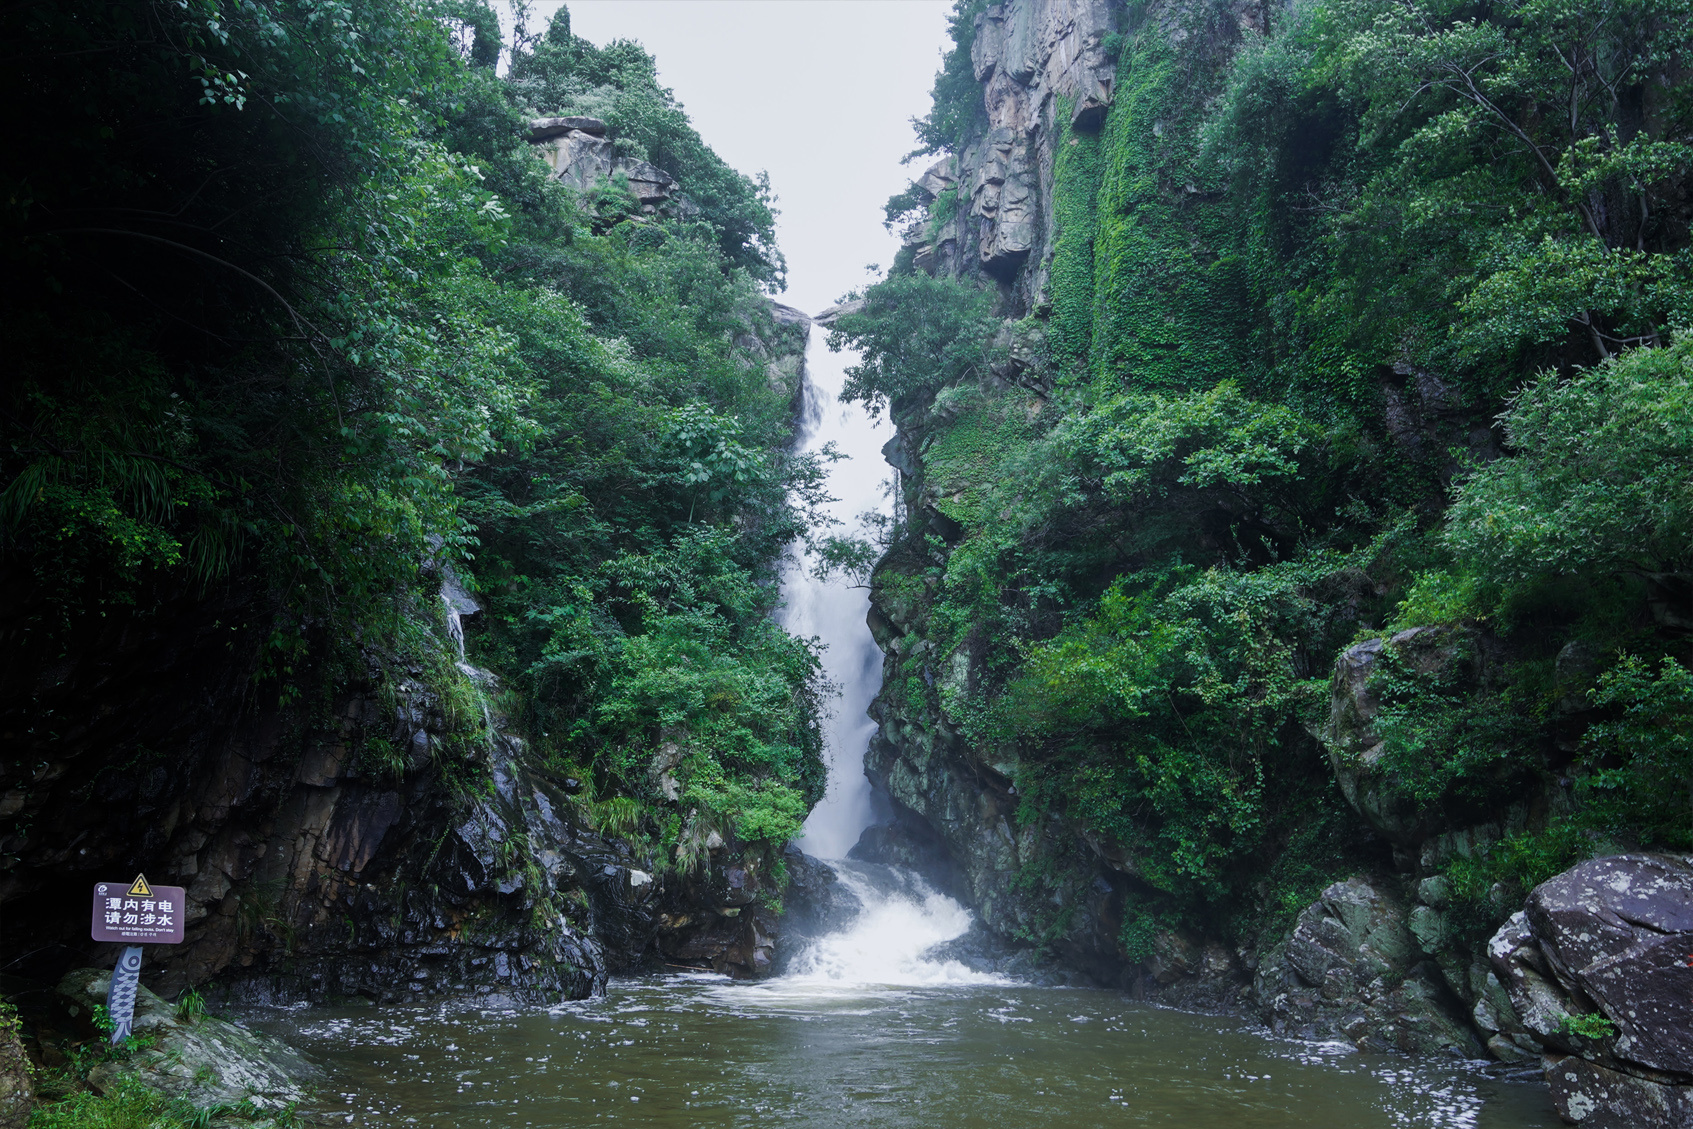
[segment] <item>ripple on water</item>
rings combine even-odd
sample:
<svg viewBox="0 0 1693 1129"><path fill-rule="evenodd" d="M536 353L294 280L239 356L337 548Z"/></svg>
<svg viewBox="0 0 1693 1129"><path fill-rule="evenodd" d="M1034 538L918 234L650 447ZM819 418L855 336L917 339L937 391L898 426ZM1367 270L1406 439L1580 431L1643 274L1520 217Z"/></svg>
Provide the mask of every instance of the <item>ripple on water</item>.
<svg viewBox="0 0 1693 1129"><path fill-rule="evenodd" d="M1470 1129L1548 1129L1556 1124L1543 1088L1495 1081L1466 1067L1361 1054L1349 1046L1279 1040L1243 1022L1158 1009L1103 991L994 985L875 987L818 998L782 986L687 974L615 983L608 997L548 1008L484 1010L465 1005L342 1012L267 1012L249 1018L303 1046L336 1071L335 1119L359 1126L516 1127L616 1124L630 1126L859 1126L964 1129L1157 1125L1211 1129L1364 1129L1371 1126Z"/></svg>

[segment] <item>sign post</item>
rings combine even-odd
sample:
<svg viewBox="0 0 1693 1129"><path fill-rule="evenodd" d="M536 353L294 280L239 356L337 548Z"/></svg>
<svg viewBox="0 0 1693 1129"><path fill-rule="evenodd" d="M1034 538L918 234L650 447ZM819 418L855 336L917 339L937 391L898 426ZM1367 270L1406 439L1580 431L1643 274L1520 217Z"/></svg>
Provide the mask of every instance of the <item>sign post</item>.
<svg viewBox="0 0 1693 1129"><path fill-rule="evenodd" d="M114 1026L111 1041L115 1045L130 1035L142 957L142 944L175 944L183 941L184 931L185 890L181 887L153 886L139 873L132 883L104 882L95 884L90 936L96 941L117 942L126 944L116 963L108 992L107 1009Z"/></svg>

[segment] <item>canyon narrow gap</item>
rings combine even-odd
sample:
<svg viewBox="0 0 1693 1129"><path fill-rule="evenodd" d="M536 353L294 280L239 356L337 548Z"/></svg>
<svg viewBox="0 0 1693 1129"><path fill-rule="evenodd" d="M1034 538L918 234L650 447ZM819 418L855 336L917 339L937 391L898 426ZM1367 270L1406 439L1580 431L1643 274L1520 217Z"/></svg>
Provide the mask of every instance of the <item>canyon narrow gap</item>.
<svg viewBox="0 0 1693 1129"><path fill-rule="evenodd" d="M220 1129L691 1126L1691 1129L1693 1077L1693 0L998 0L131 0L20 0L3 10L0 248L0 1129Z"/></svg>

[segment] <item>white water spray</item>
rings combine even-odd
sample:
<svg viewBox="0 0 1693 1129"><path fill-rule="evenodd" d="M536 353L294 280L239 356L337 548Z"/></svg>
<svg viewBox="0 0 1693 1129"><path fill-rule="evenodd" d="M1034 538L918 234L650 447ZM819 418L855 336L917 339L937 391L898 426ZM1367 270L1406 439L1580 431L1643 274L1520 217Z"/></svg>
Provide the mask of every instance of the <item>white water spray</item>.
<svg viewBox="0 0 1693 1129"><path fill-rule="evenodd" d="M863 756L876 725L865 712L881 686L881 654L867 628L868 592L839 575L821 582L810 575L810 558L790 564L782 583L785 606L779 620L792 635L818 638L827 646L822 657L825 676L842 691L825 726L825 753L828 764L828 792L808 818L798 845L810 855L830 859L843 858L872 820L869 785L863 773ZM808 346L799 448L813 452L832 442L845 458L828 468L827 490L837 501L828 508L842 524L835 531L859 534L859 514L890 511L888 484L891 472L880 451L893 432L885 418L875 421L857 404L842 404L838 398L846 366L856 358L851 352L831 353L824 343L825 331L814 327Z"/></svg>
<svg viewBox="0 0 1693 1129"><path fill-rule="evenodd" d="M1005 977L974 971L957 960L931 955L934 947L962 936L971 926L973 914L957 901L933 890L921 877L903 870L840 861L834 864L841 885L861 902L861 911L849 927L815 941L782 980L785 988L806 990L885 986L909 987L1009 983Z"/></svg>
<svg viewBox="0 0 1693 1129"><path fill-rule="evenodd" d="M864 774L864 755L876 726L865 712L881 686L881 655L867 626L868 591L839 576L820 581L810 575L811 559L792 562L783 580L783 626L793 634L822 641L824 675L842 691L824 728L829 790L806 822L799 844L808 854L831 860L842 886L860 903L859 913L847 927L817 940L797 958L789 973L763 986L773 996L854 994L870 988L1006 983L1003 978L974 971L956 960L929 955L934 948L968 932L973 916L962 904L932 889L921 877L905 871L843 860L872 818L869 783ZM826 489L838 500L829 507L841 533L862 534L860 514L891 511L890 469L880 451L894 431L886 420L872 420L862 407L838 401L845 368L855 360L854 354L828 352L822 331L814 330L808 346L799 449L813 452L832 442L844 457L829 468Z"/></svg>

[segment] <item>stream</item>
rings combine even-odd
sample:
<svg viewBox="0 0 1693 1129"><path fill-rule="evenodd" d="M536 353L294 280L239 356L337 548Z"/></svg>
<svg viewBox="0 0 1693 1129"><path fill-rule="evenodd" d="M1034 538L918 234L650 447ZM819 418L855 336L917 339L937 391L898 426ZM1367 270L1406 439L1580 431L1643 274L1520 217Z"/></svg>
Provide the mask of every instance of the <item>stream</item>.
<svg viewBox="0 0 1693 1129"><path fill-rule="evenodd" d="M1161 1125L1195 1129L1362 1129L1375 1126L1516 1129L1558 1126L1544 1084L1497 1081L1468 1064L1419 1061L1273 1037L1246 1020L1188 1014L1136 1002L1117 991L1030 987L928 954L970 929L970 911L909 873L838 860L839 878L862 906L855 921L796 955L783 975L756 983L703 974L658 975L614 981L605 997L547 1007L489 1008L465 1002L416 1007L300 1008L251 1012L243 1021L277 1034L328 1066L333 1080L315 1112L368 1129L587 1126L992 1127ZM830 793L809 818L800 844L812 855L841 860L872 818L861 758L874 726L864 712L880 685L881 657L865 625L868 593L840 579L818 581L797 561L784 580L783 626L825 643L824 672L841 690L827 727ZM892 430L836 398L847 356L829 354L813 330L799 445L812 451L831 441L847 458L832 466L833 512L849 533L863 512L892 506L879 449Z"/></svg>

